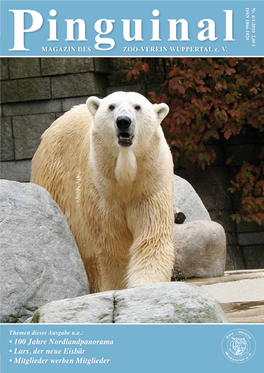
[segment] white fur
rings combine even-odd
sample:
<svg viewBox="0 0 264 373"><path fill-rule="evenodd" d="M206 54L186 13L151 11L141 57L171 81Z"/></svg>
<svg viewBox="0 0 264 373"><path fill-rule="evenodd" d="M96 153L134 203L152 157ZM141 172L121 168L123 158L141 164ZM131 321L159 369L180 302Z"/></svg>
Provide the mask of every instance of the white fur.
<svg viewBox="0 0 264 373"><path fill-rule="evenodd" d="M116 178L118 183L118 185L123 186L133 182L135 180L137 169L137 163L136 158L132 150L128 149L121 149L118 155L116 164L115 173Z"/></svg>
<svg viewBox="0 0 264 373"><path fill-rule="evenodd" d="M102 99L95 97L88 98L87 105L79 105L57 119L43 135L41 143L33 159L31 181L47 189L64 213L77 244L89 278L91 292L123 288L156 282L170 281L171 272L174 260L173 237L173 166L171 154L163 134L160 124L168 112L167 104L152 105L145 97L137 93L116 92ZM119 143L116 119L121 115L129 116L134 137L130 147L122 147Z"/></svg>

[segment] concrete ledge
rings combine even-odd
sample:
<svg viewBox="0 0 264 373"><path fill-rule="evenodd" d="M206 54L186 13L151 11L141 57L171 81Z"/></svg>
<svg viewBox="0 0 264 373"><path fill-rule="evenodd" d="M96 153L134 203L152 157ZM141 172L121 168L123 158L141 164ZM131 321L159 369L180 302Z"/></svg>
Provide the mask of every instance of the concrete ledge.
<svg viewBox="0 0 264 373"><path fill-rule="evenodd" d="M185 281L196 285L199 285L211 295L220 302L229 322L236 323L264 323L264 269L259 270L251 270L231 271L225 272L224 276L216 278L193 279Z"/></svg>

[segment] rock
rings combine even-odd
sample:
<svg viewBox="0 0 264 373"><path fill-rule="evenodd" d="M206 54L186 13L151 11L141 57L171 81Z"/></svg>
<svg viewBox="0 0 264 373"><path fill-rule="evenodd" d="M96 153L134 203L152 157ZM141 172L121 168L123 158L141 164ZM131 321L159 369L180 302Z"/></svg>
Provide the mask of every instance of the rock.
<svg viewBox="0 0 264 373"><path fill-rule="evenodd" d="M224 274L226 259L226 239L225 232L222 226L218 223L206 220L199 221L193 221L185 224L179 225L174 224L174 235L175 263L173 273L173 278L207 277L218 276Z"/></svg>
<svg viewBox="0 0 264 373"><path fill-rule="evenodd" d="M209 214L199 196L189 182L178 176L174 175L174 211L175 217L174 234L175 263L173 273L173 278L208 277L222 275L224 272L226 261L226 238L224 230L220 224L212 222Z"/></svg>
<svg viewBox="0 0 264 373"><path fill-rule="evenodd" d="M210 216L208 212L200 198L194 189L189 182L182 178L178 176L174 175L174 214L180 210L186 217L185 223L196 220L211 220Z"/></svg>
<svg viewBox="0 0 264 373"><path fill-rule="evenodd" d="M87 323L113 323L114 291L108 291L108 292L92 294L88 296L87 295L81 297L55 301L46 304L38 309L34 314L27 322L36 323Z"/></svg>
<svg viewBox="0 0 264 373"><path fill-rule="evenodd" d="M0 234L1 248L1 323L12 322L22 322L32 315L34 311L45 303L60 299L79 296L89 293L87 277L76 245L65 218L57 205L52 199L47 191L36 185L3 180L0 182L1 230Z"/></svg>
<svg viewBox="0 0 264 373"><path fill-rule="evenodd" d="M227 321L223 312L217 301L206 291L197 286L178 282L172 283L159 283L141 286L118 291L112 291L85 296L74 299L56 301L45 305L36 311L34 315L29 322L34 323L120 323L226 323Z"/></svg>
<svg viewBox="0 0 264 373"><path fill-rule="evenodd" d="M224 313L215 299L202 289L194 285L191 286L182 282L178 283L163 283L147 285L137 288L128 289L124 291L120 291L115 294L115 302L116 306L115 313L115 323L220 323L227 322Z"/></svg>

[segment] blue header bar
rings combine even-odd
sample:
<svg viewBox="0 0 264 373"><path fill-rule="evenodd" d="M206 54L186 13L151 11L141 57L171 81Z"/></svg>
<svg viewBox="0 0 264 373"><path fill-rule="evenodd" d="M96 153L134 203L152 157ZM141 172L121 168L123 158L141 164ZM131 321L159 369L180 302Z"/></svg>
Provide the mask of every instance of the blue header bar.
<svg viewBox="0 0 264 373"><path fill-rule="evenodd" d="M157 2L141 1L139 6L133 1L56 1L52 2L48 1L2 1L1 6L1 56L19 57L23 56L50 57L83 57L179 57L188 56L197 57L264 56L264 46L262 38L264 34L264 24L262 20L264 12L264 3L257 1L161 1Z"/></svg>

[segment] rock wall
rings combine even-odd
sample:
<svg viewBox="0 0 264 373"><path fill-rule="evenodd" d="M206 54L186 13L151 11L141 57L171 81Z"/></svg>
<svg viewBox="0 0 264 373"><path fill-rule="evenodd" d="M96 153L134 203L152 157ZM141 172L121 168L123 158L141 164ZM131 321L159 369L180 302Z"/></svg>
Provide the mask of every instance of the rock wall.
<svg viewBox="0 0 264 373"><path fill-rule="evenodd" d="M110 87L108 83L108 77L118 72L111 70L111 59L98 58L1 58L1 80L2 85L1 100L1 178L25 182L29 181L31 164L31 159L40 141L40 136L50 125L54 120L75 105L85 102L88 96L93 95L103 96L117 90L135 90L145 95L152 88L139 85ZM228 140L228 147L213 143L207 146L213 147L218 155L215 165L202 172L201 171L189 172L180 165L176 165L175 173L189 181L200 196L212 219L223 226L227 234L228 252L226 269L264 268L264 230L256 224L241 223L237 225L230 219L230 215L239 208L238 202L227 190L239 167L244 161L251 162L255 155L254 137L248 135ZM226 159L234 154L233 162L226 167Z"/></svg>
<svg viewBox="0 0 264 373"><path fill-rule="evenodd" d="M85 102L88 96L95 95L104 96L107 79L106 75L109 71L109 63L105 59L81 58L1 58L1 80L2 85L1 96L1 162L1 178L24 182L29 181L30 176L31 160L39 144L41 135L51 124L57 118L73 106Z"/></svg>

